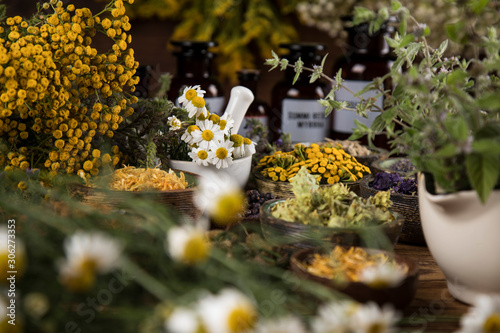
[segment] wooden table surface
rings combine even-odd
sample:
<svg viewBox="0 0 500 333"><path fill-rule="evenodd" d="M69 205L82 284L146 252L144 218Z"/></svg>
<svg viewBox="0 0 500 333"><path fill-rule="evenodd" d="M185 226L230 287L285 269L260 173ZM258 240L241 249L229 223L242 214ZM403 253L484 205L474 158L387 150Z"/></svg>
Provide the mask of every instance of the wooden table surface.
<svg viewBox="0 0 500 333"><path fill-rule="evenodd" d="M454 332L458 330L460 326L459 321L461 316L469 310L469 306L454 299L447 290L445 276L437 265L426 246L418 246L402 244L397 244L395 248L396 253L412 259L419 263L420 267L420 273L416 295L413 301L404 311L405 323L402 327L406 332Z"/></svg>

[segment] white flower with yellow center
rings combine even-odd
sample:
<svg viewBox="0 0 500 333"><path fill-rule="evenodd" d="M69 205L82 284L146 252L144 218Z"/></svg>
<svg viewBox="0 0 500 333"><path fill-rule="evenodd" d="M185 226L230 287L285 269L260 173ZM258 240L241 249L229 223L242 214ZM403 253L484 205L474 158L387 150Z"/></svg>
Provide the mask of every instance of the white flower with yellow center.
<svg viewBox="0 0 500 333"><path fill-rule="evenodd" d="M209 152L205 150L198 148L193 148L188 154L191 159L199 165L207 166L211 164L211 161Z"/></svg>
<svg viewBox="0 0 500 333"><path fill-rule="evenodd" d="M251 331L255 325L257 320L257 311L253 302L245 295L236 289L229 288L223 290L217 295L207 295L199 301L198 310L205 328L208 333L242 333Z"/></svg>
<svg viewBox="0 0 500 333"><path fill-rule="evenodd" d="M231 134L230 139L233 143L234 150L233 153L234 158L237 159L242 157L245 156L244 140L243 136L242 136L238 134Z"/></svg>
<svg viewBox="0 0 500 333"><path fill-rule="evenodd" d="M244 143L245 155L246 156L251 155L255 153L256 152L255 145L257 144L248 138L244 138L243 145Z"/></svg>
<svg viewBox="0 0 500 333"><path fill-rule="evenodd" d="M182 126L182 122L175 116L169 116L167 120L167 124L169 127L169 131L174 131L180 129Z"/></svg>
<svg viewBox="0 0 500 333"><path fill-rule="evenodd" d="M216 147L218 142L224 140L224 135L220 129L219 125L213 124L213 122L209 120L205 120L203 121L197 121L197 124L200 130L195 130L191 132L193 138L192 143L196 144L200 148L208 151L209 150Z"/></svg>
<svg viewBox="0 0 500 333"><path fill-rule="evenodd" d="M306 329L302 321L296 317L289 314L288 316L272 320L268 320L263 322L259 322L255 331L257 333L307 333Z"/></svg>
<svg viewBox="0 0 500 333"><path fill-rule="evenodd" d="M228 174L224 172L214 172L210 170L206 170L200 180L198 191L195 192L194 202L199 209L204 212L218 225L227 225L238 221L245 210L245 194L234 179Z"/></svg>
<svg viewBox="0 0 500 333"><path fill-rule="evenodd" d="M392 333L397 331L395 325L400 320L400 316L391 305L386 304L382 307L379 307L375 302L369 302L359 306L352 316L351 319L351 324L354 332L365 333Z"/></svg>
<svg viewBox="0 0 500 333"><path fill-rule="evenodd" d="M193 140L193 136L192 135L193 131L197 130L201 130L200 129L197 125L191 125L187 127L186 131L182 134L181 139L182 140L188 144L191 144Z"/></svg>
<svg viewBox="0 0 500 333"><path fill-rule="evenodd" d="M183 307L179 307L174 309L165 322L165 330L170 333L196 333L205 332L198 314L197 312L191 309Z"/></svg>
<svg viewBox="0 0 500 333"><path fill-rule="evenodd" d="M99 232L90 232L78 231L65 240L64 249L66 257L60 268L60 273L61 281L68 289L76 291L82 291L91 287L94 283L96 273L105 274L117 268L120 263L119 261L122 253L122 247L117 240Z"/></svg>
<svg viewBox="0 0 500 333"><path fill-rule="evenodd" d="M497 332L500 332L500 295L482 295L477 298L468 313L463 316L460 322L461 328L457 333Z"/></svg>
<svg viewBox="0 0 500 333"><path fill-rule="evenodd" d="M205 230L198 226L186 225L173 227L168 231L167 240L167 251L174 260L185 263L189 265L193 265L206 260L210 253L210 244L205 234Z"/></svg>
<svg viewBox="0 0 500 333"><path fill-rule="evenodd" d="M401 284L405 277L405 270L401 267L396 264L386 263L380 263L380 264L364 268L361 273L359 278L361 282L366 284L373 288L384 288L393 287L397 286Z"/></svg>
<svg viewBox="0 0 500 333"><path fill-rule="evenodd" d="M233 163L232 153L234 149L232 141L226 141L219 143L210 151L209 159L211 160L211 163L215 165L217 169L226 168Z"/></svg>
<svg viewBox="0 0 500 333"><path fill-rule="evenodd" d="M224 114L224 115L220 117L219 124L219 125L221 128L221 129L225 135L229 135L230 132L234 125L234 121L230 115L228 114Z"/></svg>
<svg viewBox="0 0 500 333"><path fill-rule="evenodd" d="M208 117L208 112L204 98L199 96L196 96L190 101L189 102L185 107L189 114L188 115L190 118L202 116L204 118Z"/></svg>
<svg viewBox="0 0 500 333"><path fill-rule="evenodd" d="M195 97L203 97L205 93L205 90L201 90L200 85L197 85L193 86L189 86L185 87L182 94L178 99L179 104L184 106L190 102Z"/></svg>
<svg viewBox="0 0 500 333"><path fill-rule="evenodd" d="M338 301L325 304L319 307L317 315L311 320L312 333L346 333L350 332L350 318L360 305L359 303L352 301Z"/></svg>
<svg viewBox="0 0 500 333"><path fill-rule="evenodd" d="M19 278L24 273L27 263L27 259L25 247L23 242L15 232L15 223L9 223L9 229L6 225L0 226L0 281L5 281L8 276L8 271L16 271ZM9 239L11 241L9 247ZM11 257L8 257L10 253ZM12 256L14 254L14 259Z"/></svg>

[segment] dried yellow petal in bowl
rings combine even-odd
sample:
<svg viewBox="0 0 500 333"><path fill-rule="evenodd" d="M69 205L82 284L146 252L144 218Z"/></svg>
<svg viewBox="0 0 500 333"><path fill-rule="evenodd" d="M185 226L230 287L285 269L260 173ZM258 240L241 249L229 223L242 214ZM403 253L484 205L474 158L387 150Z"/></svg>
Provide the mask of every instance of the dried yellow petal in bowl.
<svg viewBox="0 0 500 333"><path fill-rule="evenodd" d="M181 189L185 189L188 185L184 173L180 172L178 177L173 170L166 171L156 168L136 168L132 166L128 166L123 168L115 170L112 175L109 184L109 188L113 190L124 191L165 191Z"/></svg>

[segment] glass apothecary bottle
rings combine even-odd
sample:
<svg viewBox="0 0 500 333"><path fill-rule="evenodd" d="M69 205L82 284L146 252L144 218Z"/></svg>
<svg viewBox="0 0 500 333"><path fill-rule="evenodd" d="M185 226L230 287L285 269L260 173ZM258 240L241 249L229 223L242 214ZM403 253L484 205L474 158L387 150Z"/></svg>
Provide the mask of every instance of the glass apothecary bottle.
<svg viewBox="0 0 500 333"><path fill-rule="evenodd" d="M170 43L179 49L173 53L177 58L177 73L172 79L171 86L168 93L169 100L176 101L181 94L186 86L200 85L202 89L206 91L204 98L206 103L207 109L212 113L221 115L224 109L226 103L223 88L221 84L212 74L212 61L215 55L214 53L209 51L210 48L217 46L217 43L212 41L171 41Z"/></svg>
<svg viewBox="0 0 500 333"><path fill-rule="evenodd" d="M372 35L369 34L368 28L368 24L363 24L346 28L348 35L348 50L344 53L344 57L339 60L333 67L332 77L341 69L344 86L356 93L372 82L377 77L383 76L389 72L393 63L393 59L384 37L392 34L392 28L385 23L380 30ZM342 109L332 111L332 138L344 140L350 136L356 126L354 120L356 119L370 128L375 118L381 113L377 111L368 112L368 118L361 117L354 111ZM337 101L346 101L350 103L351 107L355 107L359 103L360 99L353 96L353 94L345 89L341 89L334 94ZM382 135L377 135L373 141L376 146L383 148L388 148L387 139ZM360 96L364 98L373 98L377 95L375 91L369 91ZM382 109L384 104L382 95L376 99L375 105ZM385 80L383 89L390 89L391 84L390 80ZM368 143L367 137L364 137L359 140L364 144Z"/></svg>
<svg viewBox="0 0 500 333"><path fill-rule="evenodd" d="M293 68L287 68L282 79L273 87L271 99L272 109L270 120L270 128L273 134L273 139L277 140L282 132L290 134L292 143L303 142L318 142L323 141L329 135L331 122L330 117L325 118L325 107L318 103L318 100L324 98L327 86L323 81L318 80L313 83L309 83L310 77L307 75L300 75L297 81L293 85L293 81L296 73ZM281 44L280 47L289 50L289 55L282 56L292 64L300 58L306 67L310 67L320 64L322 56L317 52L325 50L325 45L313 43L295 43L291 44Z"/></svg>
<svg viewBox="0 0 500 333"><path fill-rule="evenodd" d="M252 126L253 122L260 122L265 129L269 128L269 116L271 112L270 106L266 102L259 98L257 94L258 82L260 75L260 71L253 69L243 69L237 72L239 84L251 90L254 96L254 100L249 107L246 113L238 133L242 136L252 138Z"/></svg>

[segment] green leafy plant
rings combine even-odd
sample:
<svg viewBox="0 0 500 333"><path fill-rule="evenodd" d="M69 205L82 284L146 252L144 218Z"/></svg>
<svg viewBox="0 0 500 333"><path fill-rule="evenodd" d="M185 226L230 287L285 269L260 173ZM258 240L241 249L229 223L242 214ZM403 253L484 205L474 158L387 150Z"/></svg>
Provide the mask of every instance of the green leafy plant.
<svg viewBox="0 0 500 333"><path fill-rule="evenodd" d="M370 111L380 111L379 115L370 128L358 122L351 139L367 136L370 142L378 134L385 134L390 140L394 153L406 154L418 170L432 177L436 185L436 192L448 193L472 189L476 191L481 201L485 202L493 189L499 187L500 163L500 79L500 42L495 27L490 27L485 35L464 41L473 49L475 56L467 58L444 56L449 41L444 41L435 49L426 41L431 31L426 25L418 22L400 2L392 1L391 8L382 8L377 12L357 7L352 20L359 24L368 24L376 31L377 23L387 19L391 16L396 17L397 32L386 40L396 57L390 73L376 79L354 95L360 98L360 102L354 110L345 102L335 100L335 92L343 86L340 70L334 78L324 75L322 65L306 69L300 60L293 65L273 54L273 58L267 60L266 64L283 69L289 66L295 67L297 77L305 71L312 71L311 80L325 79L331 82L331 90L326 97L318 102L326 107L327 116L333 109L350 109L365 117ZM363 99L359 96L367 91L376 91L376 98L384 98L384 108L379 108L373 103L374 99ZM383 82L391 78L393 89L384 90ZM490 9L486 6L478 9L478 13ZM475 1L469 1L471 6Z"/></svg>

